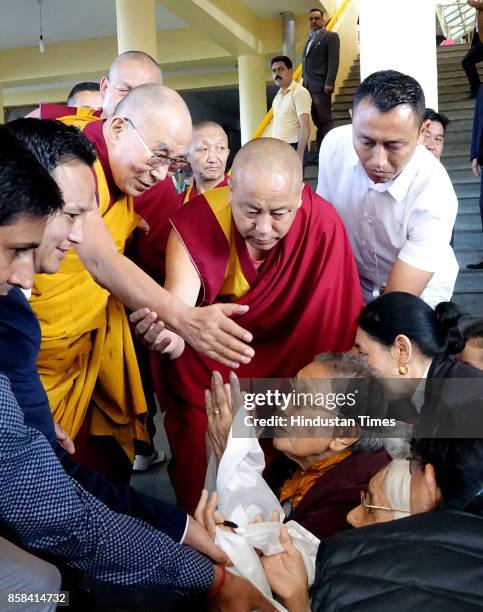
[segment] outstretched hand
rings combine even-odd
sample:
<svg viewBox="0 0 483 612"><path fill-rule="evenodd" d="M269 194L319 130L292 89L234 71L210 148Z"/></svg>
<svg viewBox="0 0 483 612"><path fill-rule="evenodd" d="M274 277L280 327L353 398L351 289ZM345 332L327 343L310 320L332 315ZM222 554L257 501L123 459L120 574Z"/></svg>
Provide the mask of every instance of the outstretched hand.
<svg viewBox="0 0 483 612"><path fill-rule="evenodd" d="M243 314L248 311L248 306L235 304L214 304L209 306L190 308L186 319L178 330L180 334L194 349L231 368L237 368L241 362L245 364L250 363L255 351L245 343L252 342L252 335L233 321L230 317Z"/></svg>

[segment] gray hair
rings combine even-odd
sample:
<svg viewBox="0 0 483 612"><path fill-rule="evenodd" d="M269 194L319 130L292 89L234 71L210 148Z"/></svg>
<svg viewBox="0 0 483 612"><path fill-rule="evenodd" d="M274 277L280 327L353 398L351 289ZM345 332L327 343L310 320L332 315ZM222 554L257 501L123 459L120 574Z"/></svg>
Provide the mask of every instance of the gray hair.
<svg viewBox="0 0 483 612"><path fill-rule="evenodd" d="M359 356L350 354L326 353L315 356L314 361L322 365L330 376L331 386L334 392L346 394L357 392L357 402L352 406L345 404L339 408L340 415L346 418L357 419L359 415L363 414L368 417L381 419L387 416L387 400L384 387L378 378L373 368L363 359ZM360 426L359 431L359 439L352 447L353 452L375 452L383 449L383 440L378 433L377 428Z"/></svg>
<svg viewBox="0 0 483 612"><path fill-rule="evenodd" d="M387 498L391 507L408 511L406 512L395 512L394 519L405 518L410 512L410 485L411 477L409 469L409 461L406 459L395 459L385 468L386 474L385 485Z"/></svg>

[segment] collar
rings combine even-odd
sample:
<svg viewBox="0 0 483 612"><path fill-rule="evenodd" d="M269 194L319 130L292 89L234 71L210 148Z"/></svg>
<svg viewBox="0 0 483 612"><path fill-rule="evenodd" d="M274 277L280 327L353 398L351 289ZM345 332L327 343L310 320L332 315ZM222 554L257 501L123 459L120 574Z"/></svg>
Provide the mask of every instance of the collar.
<svg viewBox="0 0 483 612"><path fill-rule="evenodd" d="M93 144L97 152L99 161L102 167L106 180L110 195L110 206L121 197L122 193L115 183L109 162L108 150L105 138L103 134L103 127L106 120L100 120L89 123L84 129L84 133Z"/></svg>
<svg viewBox="0 0 483 612"><path fill-rule="evenodd" d="M411 399L411 402L415 407L420 414L425 398L425 394L426 382L431 365L431 362L425 370L422 375L419 381L416 389Z"/></svg>
<svg viewBox="0 0 483 612"><path fill-rule="evenodd" d="M309 35L309 39L313 39L324 30L324 27L322 27L316 30L311 31Z"/></svg>
<svg viewBox="0 0 483 612"><path fill-rule="evenodd" d="M279 93L280 91L281 95L285 95L289 92L293 91L296 85L294 80L292 80L290 84L284 92L281 87L280 89L279 87Z"/></svg>
<svg viewBox="0 0 483 612"><path fill-rule="evenodd" d="M366 181L368 190L370 189L379 193L388 192L399 204L403 201L418 171L417 150L399 175L387 183L375 183L369 179L362 166L354 150L354 158L350 160L349 165L358 165L360 170Z"/></svg>

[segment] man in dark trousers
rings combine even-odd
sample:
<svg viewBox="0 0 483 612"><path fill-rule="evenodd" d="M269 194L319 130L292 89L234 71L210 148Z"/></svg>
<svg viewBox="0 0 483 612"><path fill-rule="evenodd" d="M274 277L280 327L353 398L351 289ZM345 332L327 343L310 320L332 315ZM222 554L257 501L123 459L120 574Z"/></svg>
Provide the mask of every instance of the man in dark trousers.
<svg viewBox="0 0 483 612"><path fill-rule="evenodd" d="M321 9L312 9L309 14L311 32L302 56L303 76L304 85L310 93L313 101L311 115L317 130L317 156L322 141L326 134L333 126L331 114L331 98L339 65L340 40L338 34L325 29L323 15Z"/></svg>
<svg viewBox="0 0 483 612"><path fill-rule="evenodd" d="M474 98L477 96L480 83L480 79L476 65L483 60L483 0L467 0L468 5L476 9L477 13L476 18L475 28L470 49L462 61L462 66L465 71L469 81L471 92L470 97Z"/></svg>
<svg viewBox="0 0 483 612"><path fill-rule="evenodd" d="M475 107L472 133L471 154L471 163L474 176L481 176L481 167L483 164L483 87L480 85ZM483 177L482 175L480 186L480 193L479 202L482 230L483 232ZM483 258L476 263L468 264L466 267L470 269L483 269Z"/></svg>

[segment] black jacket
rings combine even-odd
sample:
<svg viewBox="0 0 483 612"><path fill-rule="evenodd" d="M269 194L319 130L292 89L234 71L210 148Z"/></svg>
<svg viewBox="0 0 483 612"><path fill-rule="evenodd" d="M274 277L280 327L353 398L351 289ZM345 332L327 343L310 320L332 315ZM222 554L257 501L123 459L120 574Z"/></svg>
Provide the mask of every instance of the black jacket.
<svg viewBox="0 0 483 612"><path fill-rule="evenodd" d="M452 510L437 510L432 512L341 533L322 542L318 551L315 582L312 592L312 611L323 612L472 612L483 607L483 517Z"/></svg>
<svg viewBox="0 0 483 612"><path fill-rule="evenodd" d="M305 46L302 57L303 78L304 86L311 92L322 92L325 85L333 87L335 82L339 65L340 40L338 34L322 28L313 42L307 52L308 41Z"/></svg>
<svg viewBox="0 0 483 612"><path fill-rule="evenodd" d="M448 427L448 435L452 436L457 434L453 430L456 425L466 425L457 419L458 411L472 403L479 400L483 401L483 371L458 361L452 356L443 354L435 356L428 371L424 392L424 402L419 413L411 402L411 398L404 398L391 402L389 406L389 416L399 420L417 424L415 434L420 437L431 435L431 429L435 419L444 419ZM468 437L476 433L470 430L469 432L461 431L459 437ZM479 435L483 435L483 418L482 420Z"/></svg>

